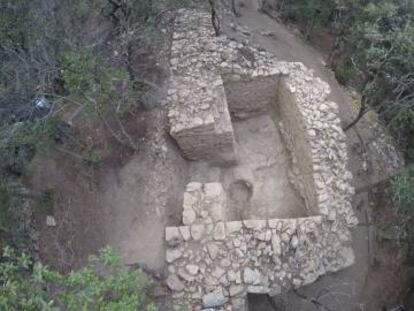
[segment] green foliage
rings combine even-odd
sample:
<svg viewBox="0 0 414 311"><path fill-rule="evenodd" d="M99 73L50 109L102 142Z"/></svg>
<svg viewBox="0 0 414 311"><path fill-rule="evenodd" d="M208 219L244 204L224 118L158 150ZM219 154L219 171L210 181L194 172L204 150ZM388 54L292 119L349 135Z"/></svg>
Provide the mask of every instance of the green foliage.
<svg viewBox="0 0 414 311"><path fill-rule="evenodd" d="M116 311L157 310L154 304L148 304L146 290L149 283L139 270L127 271L124 267L121 259L109 246L99 252L98 256L91 256L89 265L82 269L63 275L39 263L35 263L25 254L18 255L10 248L5 248L0 259L0 310L71 310L76 311L80 310L91 311L95 310Z"/></svg>
<svg viewBox="0 0 414 311"><path fill-rule="evenodd" d="M54 210L54 193L52 189L47 189L49 190L45 190L40 196L37 203L38 207L37 208L47 214L53 214Z"/></svg>
<svg viewBox="0 0 414 311"><path fill-rule="evenodd" d="M395 237L397 241L410 256L414 256L414 165L412 164L397 176L392 179L391 186L393 202L396 210L397 220L397 224L394 225Z"/></svg>
<svg viewBox="0 0 414 311"><path fill-rule="evenodd" d="M409 0L400 1L396 0L376 0L372 1L358 0L287 0L279 2L279 9L283 19L295 22L307 37L323 32L331 35L333 43L331 48L330 63L339 82L351 86L360 91L362 96L361 107L367 106L377 112L379 116L405 151L408 167L400 174L391 180L391 192L396 209L397 223L391 225L392 236L396 236L399 243L409 250L414 249L414 112L414 2Z"/></svg>
<svg viewBox="0 0 414 311"><path fill-rule="evenodd" d="M283 19L288 20L294 21L303 25L304 32L307 39L314 33L318 31L316 30L322 29L326 26L329 21L330 15L332 11L335 4L331 1L317 0L307 1L309 0L289 0L281 2L283 3L282 11Z"/></svg>
<svg viewBox="0 0 414 311"><path fill-rule="evenodd" d="M368 75L368 82L363 91L370 99L371 106L378 111L380 115L394 134L398 140L405 148L410 147L412 134L414 127L414 26L414 10L406 21L402 19L398 12L387 7L380 11L387 11L384 18L372 25L364 27L365 35L361 45L366 48L366 52L365 57L360 57L360 63L365 64ZM390 12L394 12L394 15L390 16Z"/></svg>
<svg viewBox="0 0 414 311"><path fill-rule="evenodd" d="M393 195L393 199L399 209L400 213L414 213L414 165L411 164L401 173L397 176L393 178L392 183Z"/></svg>
<svg viewBox="0 0 414 311"><path fill-rule="evenodd" d="M11 199L11 195L8 189L5 184L1 183L0 184L0 231L7 232L9 227L11 217L9 212L9 208Z"/></svg>
<svg viewBox="0 0 414 311"><path fill-rule="evenodd" d="M0 129L0 170L9 169L18 174L22 173L24 169L35 153L42 155L43 154L51 149L55 144L55 139L58 132L58 120L54 118L43 120L39 120L20 122L14 124Z"/></svg>
<svg viewBox="0 0 414 311"><path fill-rule="evenodd" d="M85 49L78 51L64 51L59 54L59 58L61 65L61 77L63 81L65 89L73 96L89 103L89 109L99 112L104 111L105 105L110 101L114 101L119 100L119 96L116 90L116 84L127 78L127 74L125 70L116 69L104 64L100 59L93 55L93 51Z"/></svg>
<svg viewBox="0 0 414 311"><path fill-rule="evenodd" d="M368 106L378 112L380 116L403 147L408 149L414 142L412 138L414 129L414 5L412 1L383 0L368 1L360 0L330 0L326 1L316 0L307 1L301 0L288 0L281 3L285 4L280 8L282 16L286 19L296 21L307 37L313 33L317 34L322 31L331 35L333 43L331 54L331 64L339 81L344 84L350 84L360 91L367 100Z"/></svg>
<svg viewBox="0 0 414 311"><path fill-rule="evenodd" d="M0 181L0 249L5 245L12 245L21 249L29 250L32 249L32 243L27 239L30 235L30 223L31 207L29 203L30 199L29 200L30 195L20 182L15 178L1 178Z"/></svg>
<svg viewBox="0 0 414 311"><path fill-rule="evenodd" d="M86 157L85 155L84 160L87 166L92 169L98 169L101 164L102 160L101 158L96 152L90 151L91 152L87 152Z"/></svg>
<svg viewBox="0 0 414 311"><path fill-rule="evenodd" d="M339 83L345 85L349 83L355 75L356 74L351 62L346 60L345 61L339 62L337 63L335 72L335 76Z"/></svg>
<svg viewBox="0 0 414 311"><path fill-rule="evenodd" d="M56 63L54 58L54 54L59 45L57 38L53 38L54 31L56 26L51 3L42 6L39 0L19 0L15 1L5 0L0 0L0 58L2 61L0 65L0 92L9 93L15 93L23 95L32 95L34 90L48 89L57 77Z"/></svg>

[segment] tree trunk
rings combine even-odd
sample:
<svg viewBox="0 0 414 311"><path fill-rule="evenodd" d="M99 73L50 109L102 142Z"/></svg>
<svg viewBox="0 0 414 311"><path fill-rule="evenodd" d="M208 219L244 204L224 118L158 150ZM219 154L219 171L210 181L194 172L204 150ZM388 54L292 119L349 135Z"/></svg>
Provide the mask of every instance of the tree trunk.
<svg viewBox="0 0 414 311"><path fill-rule="evenodd" d="M211 20L213 27L215 31L215 35L218 36L220 35L220 21L217 15L216 8L216 1L214 0L208 0L211 12Z"/></svg>
<svg viewBox="0 0 414 311"><path fill-rule="evenodd" d="M231 0L231 8L233 13L236 17L240 17L241 16L239 12L237 11L236 4L236 0Z"/></svg>
<svg viewBox="0 0 414 311"><path fill-rule="evenodd" d="M220 36L220 22L218 17L214 8L212 8L211 13L212 24L215 31L215 34L217 37Z"/></svg>
<svg viewBox="0 0 414 311"><path fill-rule="evenodd" d="M316 21L317 16L319 15L320 11L319 9L316 9L314 13L311 21L310 26L307 27L306 36L305 34L306 40L309 40L310 36L313 31Z"/></svg>
<svg viewBox="0 0 414 311"><path fill-rule="evenodd" d="M361 104L357 117L351 122L346 126L343 129L344 132L348 131L350 129L357 124L369 109L368 105L367 104L366 96L364 95L362 95Z"/></svg>

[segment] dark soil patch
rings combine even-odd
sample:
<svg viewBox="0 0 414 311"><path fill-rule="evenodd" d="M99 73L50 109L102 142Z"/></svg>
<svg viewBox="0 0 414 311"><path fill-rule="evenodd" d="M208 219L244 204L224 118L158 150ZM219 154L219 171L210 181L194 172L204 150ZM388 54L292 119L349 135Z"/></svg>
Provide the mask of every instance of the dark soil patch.
<svg viewBox="0 0 414 311"><path fill-rule="evenodd" d="M107 244L107 239L104 224L103 212L99 204L99 192L101 183L105 181L104 176L114 176L115 181L119 170L134 154L131 148L118 143L103 126L102 123L85 118L76 129L76 132L71 141L58 148L65 150L70 150L70 153L56 150L46 157L36 159L26 179L33 192L40 195L46 192L52 193L53 203L53 208L37 208L35 220L40 236L39 255L43 262L62 271L68 271L83 265L89 256ZM137 111L125 118L125 126L131 136L138 142L145 139L147 119L145 111ZM96 168L70 154L71 153L84 156L92 153L97 156ZM46 226L46 215L54 216L57 226Z"/></svg>

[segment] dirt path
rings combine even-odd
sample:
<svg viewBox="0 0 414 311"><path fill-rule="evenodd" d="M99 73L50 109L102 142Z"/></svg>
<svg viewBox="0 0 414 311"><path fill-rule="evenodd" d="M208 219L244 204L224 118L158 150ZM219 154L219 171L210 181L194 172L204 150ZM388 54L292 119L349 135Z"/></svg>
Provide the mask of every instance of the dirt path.
<svg viewBox="0 0 414 311"><path fill-rule="evenodd" d="M154 109L148 117L152 121L145 140L141 145L139 150L119 172L106 172L102 186L102 193L100 199L100 205L104 209L106 233L109 243L119 250L127 264L140 264L160 274L164 267L165 252L164 247L164 227L171 225L179 225L180 221L177 217L181 215L182 193L187 181L187 165L172 140L166 133L165 126L165 115L162 109Z"/></svg>

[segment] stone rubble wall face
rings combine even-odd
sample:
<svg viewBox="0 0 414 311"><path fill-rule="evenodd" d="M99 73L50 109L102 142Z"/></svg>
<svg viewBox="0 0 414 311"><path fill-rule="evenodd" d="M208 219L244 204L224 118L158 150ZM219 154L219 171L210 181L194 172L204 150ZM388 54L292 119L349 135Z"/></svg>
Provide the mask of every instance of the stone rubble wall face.
<svg viewBox="0 0 414 311"><path fill-rule="evenodd" d="M204 18L196 21L193 17L185 18L178 17L175 25L176 31L173 36L171 51L171 70L170 89L167 100L169 108L170 130L171 135L177 142L186 157L192 160L210 160L222 162L234 162L234 135L221 77L217 72L211 69L211 61L209 56L216 46L213 42L211 47L204 47L205 43L210 43L211 32L207 26L208 21Z"/></svg>
<svg viewBox="0 0 414 311"><path fill-rule="evenodd" d="M224 81L224 87L226 94L227 101L231 115L237 119L243 119L266 112L271 104L276 100L276 95L279 83L280 75L275 75L273 76L267 76L255 79L250 79L246 80L241 78L237 81L227 80L225 76L223 77Z"/></svg>
<svg viewBox="0 0 414 311"><path fill-rule="evenodd" d="M234 152L233 143L234 139L233 132L227 132L217 133L214 124L212 124L184 131L177 134L172 134L172 135L179 145L182 152L188 159L195 160L211 160L219 162L230 162L234 160Z"/></svg>
<svg viewBox="0 0 414 311"><path fill-rule="evenodd" d="M346 137L340 126L337 104L327 100L330 90L328 84L313 76L313 72L300 63L290 63L290 74L285 79L286 88L291 94L304 120L306 137L310 151L306 154L311 155L313 182L307 178L311 175L307 172L308 167L302 167L297 164L301 161L301 154L293 152L295 179L298 184L315 184L316 205L312 209L325 216L330 221L336 221L346 227L353 227L358 223L352 209L351 200L355 192L351 185L352 175L347 168L348 158L347 154Z"/></svg>
<svg viewBox="0 0 414 311"><path fill-rule="evenodd" d="M294 95L286 88L286 77L281 79L278 91L278 97L274 104L277 115L278 114L281 121L279 125L286 145L292 157L293 167L291 174L291 182L299 192L305 201L306 207L312 213L319 213L317 206L317 200L315 186L315 182L313 178L313 170L312 155L305 122L305 118L297 103Z"/></svg>
<svg viewBox="0 0 414 311"><path fill-rule="evenodd" d="M220 76L216 76L205 73L205 80L198 81L197 79L201 79L202 75L196 79L183 79L175 77L173 81L175 86L170 92L171 104L169 114L171 125L170 133L177 142L186 157L193 160L208 159L230 161L234 158L234 137L230 114L227 107L224 90Z"/></svg>
<svg viewBox="0 0 414 311"><path fill-rule="evenodd" d="M226 216L226 193L221 183L210 183L204 184L197 182L192 182L187 185L184 195L183 204L183 225L206 224L214 223L225 220Z"/></svg>
<svg viewBox="0 0 414 311"><path fill-rule="evenodd" d="M225 222L166 228L166 243L173 246L167 249L168 274L167 283L173 291L173 296L177 304L201 305L203 297L215 291L221 292L226 302L244 298L247 293L255 293L275 295L280 293L283 289L296 288L312 283L321 275L347 267L353 263L353 252L349 245L344 246L335 234L331 234L323 222L322 215L304 218L292 219L252 220ZM203 307L210 307L214 306L204 303Z"/></svg>

